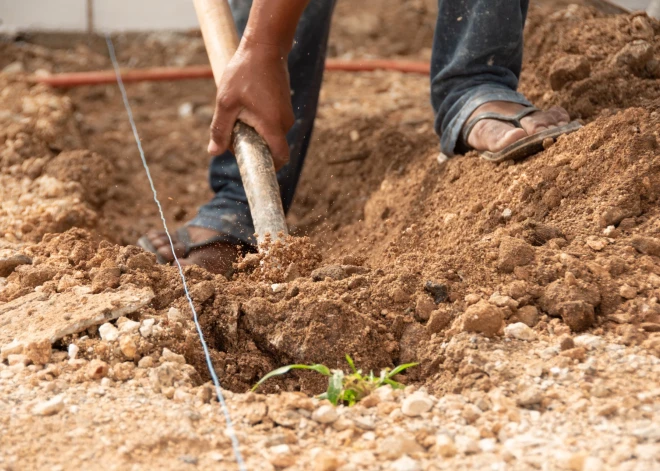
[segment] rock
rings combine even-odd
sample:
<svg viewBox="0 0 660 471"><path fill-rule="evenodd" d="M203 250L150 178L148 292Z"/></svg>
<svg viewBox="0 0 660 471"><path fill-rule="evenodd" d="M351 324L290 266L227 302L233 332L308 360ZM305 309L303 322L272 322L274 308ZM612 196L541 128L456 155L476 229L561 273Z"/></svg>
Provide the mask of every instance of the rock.
<svg viewBox="0 0 660 471"><path fill-rule="evenodd" d="M215 295L215 287L213 282L209 281L203 281L198 283L190 289L190 294L194 302L201 304L205 302Z"/></svg>
<svg viewBox="0 0 660 471"><path fill-rule="evenodd" d="M451 458L457 454L457 449L455 444L452 438L445 434L441 434L436 437L436 441L435 448L439 455L445 458Z"/></svg>
<svg viewBox="0 0 660 471"><path fill-rule="evenodd" d="M558 305L558 311L565 324L574 332L580 332L586 330L594 324L595 320L595 315L594 306L583 301L573 301L571 302L565 302Z"/></svg>
<svg viewBox="0 0 660 471"><path fill-rule="evenodd" d="M150 337L153 333L153 328L155 323L155 319L144 319L139 329L140 334L144 337L146 338Z"/></svg>
<svg viewBox="0 0 660 471"><path fill-rule="evenodd" d="M150 356L145 356L138 361L138 367L148 369L146 368L151 368L155 365L153 358Z"/></svg>
<svg viewBox="0 0 660 471"><path fill-rule="evenodd" d="M47 401L40 402L32 408L32 414L40 416L49 416L54 415L60 412L64 409L64 401L62 395L58 395Z"/></svg>
<svg viewBox="0 0 660 471"><path fill-rule="evenodd" d="M575 347L577 348L572 348L561 352L560 355L564 357L570 358L574 360L583 361L586 357L586 349L582 347Z"/></svg>
<svg viewBox="0 0 660 471"><path fill-rule="evenodd" d="M635 40L630 43L626 44L620 51L616 53L613 59L614 64L619 67L626 68L634 74L640 74L644 69L646 65L653 57L653 46L648 42L644 40Z"/></svg>
<svg viewBox="0 0 660 471"><path fill-rule="evenodd" d="M576 346L584 348L588 350L594 350L599 348L603 345L604 341L603 341L602 337L596 335L588 334L584 334L574 338L574 342Z"/></svg>
<svg viewBox="0 0 660 471"><path fill-rule="evenodd" d="M505 273L512 273L516 267L528 265L534 261L535 255L534 247L523 240L511 237L503 237L500 243L498 259L498 269Z"/></svg>
<svg viewBox="0 0 660 471"><path fill-rule="evenodd" d="M311 471L335 471L343 465L343 461L337 456L335 452L327 451L320 451L313 459Z"/></svg>
<svg viewBox="0 0 660 471"><path fill-rule="evenodd" d="M171 388L175 379L177 376L177 371L174 367L178 364L168 362L150 370L149 375L149 381L152 387L155 392L163 392L167 388Z"/></svg>
<svg viewBox="0 0 660 471"><path fill-rule="evenodd" d="M194 105L190 102L185 102L180 105L179 106L177 111L179 117L184 119L193 116Z"/></svg>
<svg viewBox="0 0 660 471"><path fill-rule="evenodd" d="M353 418L354 423L358 429L369 431L374 430L376 426L374 419L368 416L358 416Z"/></svg>
<svg viewBox="0 0 660 471"><path fill-rule="evenodd" d="M119 326L119 330L120 334L130 334L138 332L138 331L140 327L140 322L133 321L133 320L128 319Z"/></svg>
<svg viewBox="0 0 660 471"><path fill-rule="evenodd" d="M173 352L167 348L164 348L161 357L161 362L171 362L179 364L185 364L186 362L184 355L177 354Z"/></svg>
<svg viewBox="0 0 660 471"><path fill-rule="evenodd" d="M487 302L483 300L467 308L462 317L462 327L464 331L480 333L486 336L491 337L499 333L503 326L504 316L503 310Z"/></svg>
<svg viewBox="0 0 660 471"><path fill-rule="evenodd" d="M513 309L518 309L519 303L510 297L494 293L490 298L489 302L499 307L509 307Z"/></svg>
<svg viewBox="0 0 660 471"><path fill-rule="evenodd" d="M478 442L472 438L462 435L456 435L455 440L456 446L459 451L464 454L471 454L480 453L480 448Z"/></svg>
<svg viewBox="0 0 660 471"><path fill-rule="evenodd" d="M102 340L110 342L115 341L119 338L119 331L113 324L109 323L105 323L99 327L99 334Z"/></svg>
<svg viewBox="0 0 660 471"><path fill-rule="evenodd" d="M136 342L134 336L129 335L125 335L120 338L119 342L119 346L120 350L125 357L129 359L134 359L137 354L137 347Z"/></svg>
<svg viewBox="0 0 660 471"><path fill-rule="evenodd" d="M20 254L16 254L6 257L0 257L0 277L8 277L18 266L25 265L31 265L33 260L24 255Z"/></svg>
<svg viewBox="0 0 660 471"><path fill-rule="evenodd" d="M290 263L285 271L284 276L284 281L287 282L291 282L300 277L301 276L299 267L298 266L295 262L291 262L293 263Z"/></svg>
<svg viewBox="0 0 660 471"><path fill-rule="evenodd" d="M121 362L123 363L118 363L113 366L113 378L118 381L127 381L133 378L135 369L135 366L133 362Z"/></svg>
<svg viewBox="0 0 660 471"><path fill-rule="evenodd" d="M282 468L286 468L290 467L294 465L296 461L295 457L292 453L290 446L286 444L281 444L270 447L268 454L268 459L271 464L276 467Z"/></svg>
<svg viewBox="0 0 660 471"><path fill-rule="evenodd" d="M508 325L504 328L505 337L512 338L520 340L529 341L535 340L537 337L536 333L528 326L521 322Z"/></svg>
<svg viewBox="0 0 660 471"><path fill-rule="evenodd" d="M427 332L430 334L438 333L444 330L451 322L453 317L451 313L448 309L437 309L431 313L429 321L426 326Z"/></svg>
<svg viewBox="0 0 660 471"><path fill-rule="evenodd" d="M325 404L316 409L312 414L312 420L323 424L327 424L335 422L338 418L338 414L335 406Z"/></svg>
<svg viewBox="0 0 660 471"><path fill-rule="evenodd" d="M516 402L517 405L523 407L528 407L540 404L543 399L543 395L541 390L537 387L530 387L524 391L517 397Z"/></svg>
<svg viewBox="0 0 660 471"><path fill-rule="evenodd" d="M564 335L560 337L559 342L560 350L563 351L569 350L575 348L575 343L573 339L570 335Z"/></svg>
<svg viewBox="0 0 660 471"><path fill-rule="evenodd" d="M436 305L431 298L425 295L420 295L422 296L418 296L415 307L415 317L417 321L423 322L428 321L430 317L432 312L436 309Z"/></svg>
<svg viewBox="0 0 660 471"><path fill-rule="evenodd" d="M47 364L50 360L52 352L51 342L48 340L43 340L41 341L31 342L25 345L23 352L29 359L33 364L38 365L43 365Z"/></svg>
<svg viewBox="0 0 660 471"><path fill-rule="evenodd" d="M77 356L79 351L79 347L78 346L74 344L70 344L67 349L68 356L70 360L75 360Z"/></svg>
<svg viewBox="0 0 660 471"><path fill-rule="evenodd" d="M95 359L91 360L87 366L86 371L87 377L91 380L97 380L106 377L109 371L109 367L107 363L101 360Z"/></svg>
<svg viewBox="0 0 660 471"><path fill-rule="evenodd" d="M529 327L534 327L539 321L539 315L538 310L535 306L527 305L519 308L516 314L517 319Z"/></svg>
<svg viewBox="0 0 660 471"><path fill-rule="evenodd" d="M653 256L660 257L660 239L655 238L651 237L637 236L630 239L630 244L640 253L645 255L649 255Z"/></svg>
<svg viewBox="0 0 660 471"><path fill-rule="evenodd" d="M2 69L2 73L8 75L12 75L22 73L26 70L23 63L19 61L14 61L9 64Z"/></svg>
<svg viewBox="0 0 660 471"><path fill-rule="evenodd" d="M348 275L344 269L339 265L328 265L317 269L312 272L311 275L313 281L322 281L328 278L336 281L344 279L348 277Z"/></svg>
<svg viewBox="0 0 660 471"><path fill-rule="evenodd" d="M436 283L432 281L427 281L424 286L424 290L428 292L433 298L433 301L437 304L444 302L448 299L449 295L448 287L444 284Z"/></svg>
<svg viewBox="0 0 660 471"><path fill-rule="evenodd" d="M117 267L110 268L102 268L93 277L92 289L94 293L99 293L106 289L113 289L119 287L120 283L121 270Z"/></svg>
<svg viewBox="0 0 660 471"><path fill-rule="evenodd" d="M427 394L420 392L416 392L404 399L402 403L401 410L404 415L411 417L416 417L431 410L433 406L433 402Z"/></svg>
<svg viewBox="0 0 660 471"><path fill-rule="evenodd" d="M26 355L22 354L12 354L7 357L8 365L11 366L17 364L22 364L26 367L30 362L29 358Z"/></svg>
<svg viewBox="0 0 660 471"><path fill-rule="evenodd" d="M578 81L589 77L591 70L590 63L586 57L579 55L564 55L555 61L550 68L550 83L553 90L560 90L566 85L571 82Z"/></svg>
<svg viewBox="0 0 660 471"><path fill-rule="evenodd" d="M3 361L7 359L9 355L15 354L19 354L23 353L24 348L24 344L16 340L3 346L0 350L0 361Z"/></svg>
<svg viewBox="0 0 660 471"><path fill-rule="evenodd" d="M560 317L561 305L566 302L575 302L579 301L592 306L592 308L600 304L601 300L600 291L597 286L580 280L576 280L574 276L569 280L568 274L564 279L557 280L547 286L540 300L540 305L543 310L553 317Z"/></svg>
<svg viewBox="0 0 660 471"><path fill-rule="evenodd" d="M475 304L481 300L480 296L474 293L473 293L466 295L464 299L467 305L471 305Z"/></svg>
<svg viewBox="0 0 660 471"><path fill-rule="evenodd" d="M277 294L286 291L288 284L286 283L275 283L271 285L271 289L274 294Z"/></svg>
<svg viewBox="0 0 660 471"><path fill-rule="evenodd" d="M625 299L634 299L637 295L637 289L629 285L626 284L622 286L621 287L619 291L620 296Z"/></svg>
<svg viewBox="0 0 660 471"><path fill-rule="evenodd" d="M391 463L389 468L393 471L421 471L422 467L419 462L407 456L403 456L395 461Z"/></svg>

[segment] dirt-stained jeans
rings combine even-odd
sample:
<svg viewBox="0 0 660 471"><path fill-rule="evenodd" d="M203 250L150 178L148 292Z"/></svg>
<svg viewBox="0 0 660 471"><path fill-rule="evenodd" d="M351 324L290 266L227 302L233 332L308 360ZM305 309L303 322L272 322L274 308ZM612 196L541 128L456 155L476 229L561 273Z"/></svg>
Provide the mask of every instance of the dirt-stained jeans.
<svg viewBox="0 0 660 471"><path fill-rule="evenodd" d="M467 149L460 139L460 132L467 119L477 107L484 103L499 100L529 105L525 97L516 91L522 62L523 31L529 0L438 0L439 10L434 37L431 70L431 100L435 113L435 130L441 138L441 149L448 157ZM292 52L288 58L293 109L297 121L287 135L290 150L290 161L277 175L285 212L290 208L311 138L321 84L331 20L335 0L311 0L299 23ZM210 185L216 195L210 202L201 207L197 216L187 225L209 228L225 236L228 243L250 246L255 245L254 230L246 197L234 156L229 151L214 158L210 166ZM241 35L246 26L252 0L229 0L238 30Z"/></svg>

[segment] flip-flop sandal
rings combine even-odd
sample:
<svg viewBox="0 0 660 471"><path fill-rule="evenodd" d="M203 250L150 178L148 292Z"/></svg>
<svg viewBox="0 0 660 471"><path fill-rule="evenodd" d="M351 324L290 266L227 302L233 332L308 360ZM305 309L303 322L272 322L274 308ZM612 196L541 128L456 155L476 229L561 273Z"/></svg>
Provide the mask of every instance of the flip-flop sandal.
<svg viewBox="0 0 660 471"><path fill-rule="evenodd" d="M574 132L583 126L577 121L573 121L565 125L558 126L524 138L512 144L497 152L484 151L480 152L480 157L491 162L502 162L508 160L512 160L516 161L526 158L543 150L543 141L549 138L556 139L560 136ZM535 107L526 107L522 111L515 115L509 116L493 112L487 112L479 115L472 119L465 127L463 133L463 142L467 144L467 139L470 133L478 122L484 119L492 119L513 124L517 128L523 128L521 121L524 117L541 110Z"/></svg>
<svg viewBox="0 0 660 471"><path fill-rule="evenodd" d="M227 236L223 235L215 236L198 243L193 243L187 227L183 226L175 232L176 240L182 244L184 248L184 252L182 258L187 258L193 250L211 246L220 243L227 243ZM160 264L165 265L171 263L163 258L158 252L154 245L146 236L142 236L137 243L143 249L156 255L157 261Z"/></svg>

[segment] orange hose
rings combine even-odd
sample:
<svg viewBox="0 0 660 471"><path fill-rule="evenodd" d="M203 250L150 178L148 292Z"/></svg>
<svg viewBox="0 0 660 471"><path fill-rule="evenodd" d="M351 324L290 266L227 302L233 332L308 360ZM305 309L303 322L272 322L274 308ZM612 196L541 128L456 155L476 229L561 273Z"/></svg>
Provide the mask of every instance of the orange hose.
<svg viewBox="0 0 660 471"><path fill-rule="evenodd" d="M427 75L431 72L429 63L403 60L369 59L348 60L336 59L327 59L326 64L326 70L352 72L384 70ZM189 66L191 67L171 68L167 67L143 69L130 69L122 71L122 79L125 83L145 81L171 81L191 79L214 78L211 68L207 66ZM67 88L85 85L94 85L116 83L116 77L114 71L95 71L89 72L66 73L43 76L31 76L30 81L37 83L42 83L55 87Z"/></svg>

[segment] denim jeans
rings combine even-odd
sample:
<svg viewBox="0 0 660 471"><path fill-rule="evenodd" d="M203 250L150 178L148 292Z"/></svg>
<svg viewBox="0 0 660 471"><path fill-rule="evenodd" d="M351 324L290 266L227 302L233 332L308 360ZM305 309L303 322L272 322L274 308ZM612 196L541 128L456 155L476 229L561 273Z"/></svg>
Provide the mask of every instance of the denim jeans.
<svg viewBox="0 0 660 471"><path fill-rule="evenodd" d="M488 102L501 100L527 105L531 104L516 91L522 63L523 31L529 0L438 0L439 10L434 37L431 70L431 100L435 114L435 129L441 139L441 150L449 156L466 151L466 145L460 140L461 129L476 107ZM284 210L288 211L291 206L311 137L323 75L327 43L335 0L311 0L300 21L296 33L294 46L288 60L293 108L296 120L287 137L290 150L290 162L277 173ZM246 197L235 158L229 151L212 159L210 167L210 185L216 195L210 202L200 208L199 213L188 225L213 229L223 235L228 243L249 247L255 245L254 230ZM229 0L240 35L245 30L252 0Z"/></svg>

